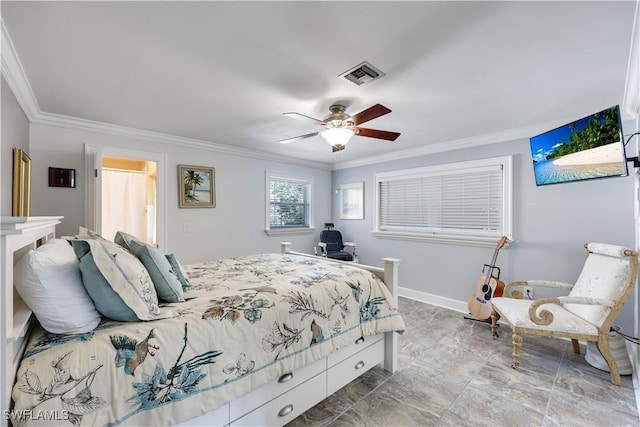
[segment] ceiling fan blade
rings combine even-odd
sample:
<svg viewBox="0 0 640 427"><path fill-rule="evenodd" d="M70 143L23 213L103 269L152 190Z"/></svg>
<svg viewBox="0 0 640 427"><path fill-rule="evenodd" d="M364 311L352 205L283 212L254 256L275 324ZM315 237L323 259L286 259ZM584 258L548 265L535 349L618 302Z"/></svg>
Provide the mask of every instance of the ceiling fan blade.
<svg viewBox="0 0 640 427"><path fill-rule="evenodd" d="M395 141L401 134L397 132L386 131L366 128L357 128L357 133L356 135L386 140Z"/></svg>
<svg viewBox="0 0 640 427"><path fill-rule="evenodd" d="M299 113L293 112L290 112L286 113L282 113L286 116L300 120L309 122L315 124L319 125L323 125L325 123L322 121Z"/></svg>
<svg viewBox="0 0 640 427"><path fill-rule="evenodd" d="M308 138L315 136L319 134L319 132L315 132L311 133L294 137L282 140L277 141L282 144L286 144L300 140Z"/></svg>
<svg viewBox="0 0 640 427"><path fill-rule="evenodd" d="M356 114L350 117L350 121L353 121L354 125L358 125L366 122L386 114L390 113L392 110L389 109L380 104L377 104Z"/></svg>

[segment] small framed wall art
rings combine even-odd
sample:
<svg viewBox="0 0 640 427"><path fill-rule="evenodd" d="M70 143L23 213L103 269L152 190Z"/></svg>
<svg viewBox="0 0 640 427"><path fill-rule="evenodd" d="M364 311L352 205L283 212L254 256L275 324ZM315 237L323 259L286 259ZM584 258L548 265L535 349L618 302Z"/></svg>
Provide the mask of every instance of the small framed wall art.
<svg viewBox="0 0 640 427"><path fill-rule="evenodd" d="M342 184L339 189L340 199L339 203L340 209L340 219L364 219L364 182L355 182L357 183L346 184Z"/></svg>
<svg viewBox="0 0 640 427"><path fill-rule="evenodd" d="M57 168L53 167L49 167L49 187L55 187L76 188L76 180L75 169Z"/></svg>
<svg viewBox="0 0 640 427"><path fill-rule="evenodd" d="M215 171L213 167L206 167L183 165L178 165L179 183L179 208L204 207L215 207Z"/></svg>

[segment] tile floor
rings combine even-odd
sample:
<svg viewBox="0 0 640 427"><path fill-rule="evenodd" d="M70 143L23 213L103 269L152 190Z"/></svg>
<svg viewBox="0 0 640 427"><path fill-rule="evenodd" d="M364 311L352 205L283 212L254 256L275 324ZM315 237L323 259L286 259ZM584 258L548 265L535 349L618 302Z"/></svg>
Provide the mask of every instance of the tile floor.
<svg viewBox="0 0 640 427"><path fill-rule="evenodd" d="M466 320L461 313L400 297L399 305L408 330L399 339L399 369L393 376L378 366L292 421L288 426L526 426L640 426L631 376L622 376L622 386L611 384L609 374L592 367L584 359L584 355L573 354L570 341L542 337L524 336L520 366L517 370L510 369L512 348L510 329L503 325L499 339L492 339L489 324Z"/></svg>

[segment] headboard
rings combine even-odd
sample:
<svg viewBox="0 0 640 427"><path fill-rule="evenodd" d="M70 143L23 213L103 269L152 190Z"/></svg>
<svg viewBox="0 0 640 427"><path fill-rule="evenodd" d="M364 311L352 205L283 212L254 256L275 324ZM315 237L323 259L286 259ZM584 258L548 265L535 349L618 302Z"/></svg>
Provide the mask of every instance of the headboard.
<svg viewBox="0 0 640 427"><path fill-rule="evenodd" d="M42 244L46 241L55 237L55 226L61 222L62 216L34 217L8 217L2 216L1 221L1 284L2 305L0 313L0 337L2 345L7 351L0 351L0 373L1 385L0 392L1 402L0 407L3 411L11 409L11 392L19 362L25 347L32 318L32 313L14 289L13 282L13 265L26 253ZM2 413L0 425L7 426L7 421Z"/></svg>

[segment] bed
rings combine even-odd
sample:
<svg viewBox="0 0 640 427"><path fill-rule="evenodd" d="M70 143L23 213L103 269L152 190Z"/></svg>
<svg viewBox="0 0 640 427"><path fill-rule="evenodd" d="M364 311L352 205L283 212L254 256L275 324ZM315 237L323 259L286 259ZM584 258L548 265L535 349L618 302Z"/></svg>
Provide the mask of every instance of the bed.
<svg viewBox="0 0 640 427"><path fill-rule="evenodd" d="M14 290L13 264L27 252L55 237L55 227L62 217L2 218L4 312L2 318L2 338L9 350L2 357L2 401L5 409L3 425L147 425L283 425L381 362L391 373L397 369L397 333L405 328L397 308L398 259L384 258L384 268L356 265L293 252L289 243L282 243L279 253L250 255L182 267L191 287L184 292L184 301L160 304L158 319L139 323L103 319L91 333L52 335L33 322L31 312Z"/></svg>

